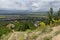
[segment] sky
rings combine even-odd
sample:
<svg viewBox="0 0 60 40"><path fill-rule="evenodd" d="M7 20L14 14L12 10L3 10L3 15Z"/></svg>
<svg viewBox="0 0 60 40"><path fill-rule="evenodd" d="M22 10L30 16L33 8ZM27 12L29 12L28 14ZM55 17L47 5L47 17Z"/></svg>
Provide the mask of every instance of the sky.
<svg viewBox="0 0 60 40"><path fill-rule="evenodd" d="M52 7L55 11L59 9L60 7L60 0L0 0L0 9L9 10L24 10L37 11L45 11L49 10L50 7Z"/></svg>

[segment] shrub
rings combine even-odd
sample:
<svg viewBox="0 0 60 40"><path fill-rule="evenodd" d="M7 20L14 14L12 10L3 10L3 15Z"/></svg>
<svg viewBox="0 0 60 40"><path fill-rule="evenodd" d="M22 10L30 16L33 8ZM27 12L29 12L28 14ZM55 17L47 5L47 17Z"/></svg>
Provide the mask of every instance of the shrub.
<svg viewBox="0 0 60 40"><path fill-rule="evenodd" d="M19 21L16 21L12 23L15 25L14 30L18 31L22 31L20 30L24 31L25 30L24 23Z"/></svg>
<svg viewBox="0 0 60 40"><path fill-rule="evenodd" d="M30 27L27 27L32 30L34 30L36 28L32 22L28 21L24 23L26 24Z"/></svg>
<svg viewBox="0 0 60 40"><path fill-rule="evenodd" d="M46 25L44 22L40 22L40 25L41 27L45 27Z"/></svg>
<svg viewBox="0 0 60 40"><path fill-rule="evenodd" d="M6 21L0 21L0 27L4 27L5 26L10 22Z"/></svg>
<svg viewBox="0 0 60 40"><path fill-rule="evenodd" d="M29 33L32 31L29 29L27 29L26 32Z"/></svg>
<svg viewBox="0 0 60 40"><path fill-rule="evenodd" d="M26 31L27 29L31 29L31 30L35 29L35 27L33 23L29 21L23 22L17 21L12 23L15 25L14 30L19 31Z"/></svg>
<svg viewBox="0 0 60 40"><path fill-rule="evenodd" d="M6 35L7 34L12 30L5 27L0 27L0 38L4 33Z"/></svg>
<svg viewBox="0 0 60 40"><path fill-rule="evenodd" d="M52 21L50 21L50 25L52 28L53 24Z"/></svg>

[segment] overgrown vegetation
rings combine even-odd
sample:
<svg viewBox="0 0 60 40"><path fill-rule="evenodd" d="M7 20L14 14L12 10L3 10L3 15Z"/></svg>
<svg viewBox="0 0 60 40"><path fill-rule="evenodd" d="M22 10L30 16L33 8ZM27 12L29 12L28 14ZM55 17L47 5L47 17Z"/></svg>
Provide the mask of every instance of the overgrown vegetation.
<svg viewBox="0 0 60 40"><path fill-rule="evenodd" d="M32 21L23 21L25 22L19 21L11 21L13 22L5 21L0 21L0 38L4 33L6 35L7 34L13 30L16 31L27 31L28 30L30 32L29 30L35 30L35 29L39 30L43 32L49 32L52 30L51 27L57 25L55 24L60 24L60 8L58 11L56 14L57 15L54 15L53 10L53 8L50 8L50 12L49 10L48 15L46 19L47 20L41 21L40 22L37 26L37 28ZM6 26L10 23L14 25L14 27L9 25L8 27ZM37 36L35 35L31 36L34 38ZM49 40L50 38L47 39L47 38L44 40ZM60 32L59 30L56 34ZM47 30L48 30L49 31L47 31Z"/></svg>
<svg viewBox="0 0 60 40"><path fill-rule="evenodd" d="M0 27L0 38L3 34L6 35L10 32L11 32L11 29L9 29L5 27Z"/></svg>
<svg viewBox="0 0 60 40"><path fill-rule="evenodd" d="M15 26L13 29L17 31L26 31L28 29L32 30L36 28L33 23L29 21L23 22L18 21L14 21L13 23Z"/></svg>

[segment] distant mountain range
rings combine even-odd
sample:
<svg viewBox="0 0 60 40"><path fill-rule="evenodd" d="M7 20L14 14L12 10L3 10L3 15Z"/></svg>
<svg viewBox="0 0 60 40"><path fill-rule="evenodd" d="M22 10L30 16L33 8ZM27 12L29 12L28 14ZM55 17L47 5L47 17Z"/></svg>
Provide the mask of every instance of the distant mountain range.
<svg viewBox="0 0 60 40"><path fill-rule="evenodd" d="M21 14L30 13L32 11L26 10L0 10L0 14Z"/></svg>
<svg viewBox="0 0 60 40"><path fill-rule="evenodd" d="M0 13L14 13L25 12L31 12L28 10L0 10Z"/></svg>
<svg viewBox="0 0 60 40"><path fill-rule="evenodd" d="M47 11L42 11L34 12L27 10L0 10L0 15L13 14L11 15L18 14L45 14L49 12Z"/></svg>

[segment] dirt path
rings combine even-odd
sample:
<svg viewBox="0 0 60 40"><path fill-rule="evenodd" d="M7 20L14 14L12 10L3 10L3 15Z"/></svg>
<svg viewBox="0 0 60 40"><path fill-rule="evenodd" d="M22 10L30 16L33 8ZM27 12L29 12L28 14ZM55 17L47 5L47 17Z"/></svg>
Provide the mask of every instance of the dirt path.
<svg viewBox="0 0 60 40"><path fill-rule="evenodd" d="M36 33L38 32L34 33L37 34L38 36L36 39L37 40L43 40L41 38L45 37L49 37L49 36L53 37L52 40L60 40L60 34L59 34L55 36L54 34L55 32L60 30L60 25L52 28L53 31L52 31L48 33L44 33L41 35L38 35L39 33L41 32ZM22 40L20 39L22 36L23 39L26 38L26 34L27 36L26 32L15 32L11 34L11 36L7 39L10 40ZM30 33L30 35L31 35L31 34ZM20 36L21 36L21 37L20 38ZM24 36L24 37L23 38L23 36Z"/></svg>
<svg viewBox="0 0 60 40"><path fill-rule="evenodd" d="M52 38L52 40L60 40L60 34L58 34L58 35Z"/></svg>
<svg viewBox="0 0 60 40"><path fill-rule="evenodd" d="M16 37L17 37L16 33L12 33L9 39L7 40L17 40Z"/></svg>
<svg viewBox="0 0 60 40"><path fill-rule="evenodd" d="M60 40L60 33L59 34L53 37L52 40ZM59 31L60 32L59 29L60 31L60 26L54 28L52 28L56 30L53 31Z"/></svg>
<svg viewBox="0 0 60 40"><path fill-rule="evenodd" d="M52 28L52 30L54 30L49 33L43 33L43 34L38 36L36 40L42 40L42 38L51 36L52 38L53 36L52 40L56 40L54 39L59 40L60 40L60 35L59 33L56 37L54 33L60 30L60 25Z"/></svg>
<svg viewBox="0 0 60 40"><path fill-rule="evenodd" d="M27 35L24 35L27 33L24 32L16 32L12 33L10 37L9 36L8 40L20 40L25 38L23 37Z"/></svg>

